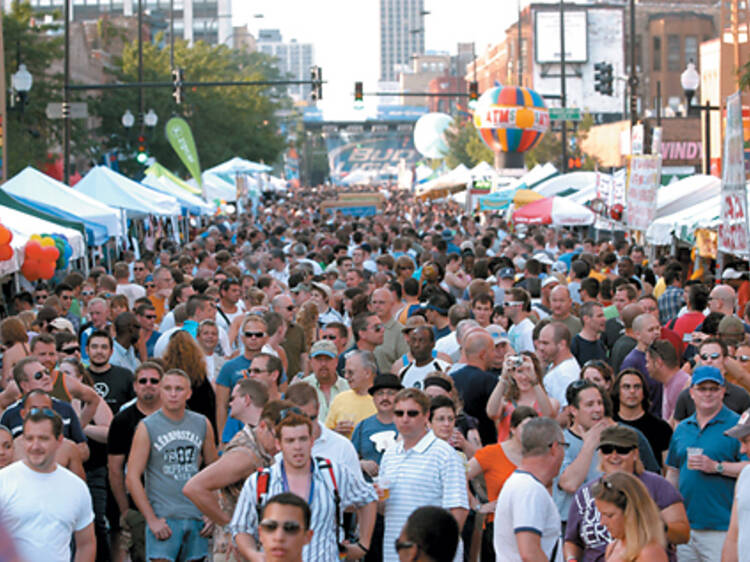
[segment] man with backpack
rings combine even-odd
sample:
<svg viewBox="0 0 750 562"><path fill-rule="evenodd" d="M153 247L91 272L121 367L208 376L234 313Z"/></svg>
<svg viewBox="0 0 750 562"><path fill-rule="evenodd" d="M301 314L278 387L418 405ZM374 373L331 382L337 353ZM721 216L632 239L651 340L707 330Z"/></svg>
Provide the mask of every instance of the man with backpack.
<svg viewBox="0 0 750 562"><path fill-rule="evenodd" d="M260 511L270 497L283 492L290 492L307 499L312 511L311 528L313 532L312 540L303 548L303 561L308 562L326 562L337 559L341 552L347 559L358 560L368 552L376 515L377 496L373 487L345 466L333 463L327 459L312 456L313 428L311 418L295 407L281 412L281 422L276 426L276 435L281 451L281 460L269 468L251 475L244 484L230 526L241 555L252 562L263 560L264 556L259 549L258 525L260 518ZM355 506L360 528L359 540L355 542L342 540L343 534L341 519L344 509Z"/></svg>

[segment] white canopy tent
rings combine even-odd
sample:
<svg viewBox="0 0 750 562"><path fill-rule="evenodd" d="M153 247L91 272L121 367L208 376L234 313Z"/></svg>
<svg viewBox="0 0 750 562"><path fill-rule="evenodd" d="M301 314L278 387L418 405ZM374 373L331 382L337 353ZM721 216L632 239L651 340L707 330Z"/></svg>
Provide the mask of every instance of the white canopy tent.
<svg viewBox="0 0 750 562"><path fill-rule="evenodd" d="M569 190L579 191L596 185L596 177L597 173L592 171L578 171L551 177L534 186L532 189L545 197L549 197L561 194Z"/></svg>
<svg viewBox="0 0 750 562"><path fill-rule="evenodd" d="M205 198L208 202L212 202L217 199L229 202L233 202L237 200L235 183L231 183L219 176L208 172L204 172L201 177L203 185L203 190ZM190 186L197 187L197 182L192 178L186 181Z"/></svg>
<svg viewBox="0 0 750 562"><path fill-rule="evenodd" d="M457 167L437 178L424 183L419 188L420 193L427 192L433 190L437 190L449 188L456 186L466 185L471 182L472 175L470 170L463 164L459 164Z"/></svg>
<svg viewBox="0 0 750 562"><path fill-rule="evenodd" d="M674 182L659 189L657 201L657 218L668 216L688 208L702 203L719 195L721 191L721 179L714 176L698 174Z"/></svg>
<svg viewBox="0 0 750 562"><path fill-rule="evenodd" d="M124 210L129 218L141 218L150 214L161 216L173 216L180 215L180 205L175 197L157 192L142 185L104 166L98 166L91 169L73 188L102 202L112 207Z"/></svg>
<svg viewBox="0 0 750 562"><path fill-rule="evenodd" d="M10 260L0 261L0 275L8 275L20 270L24 259L24 247L33 234L62 234L67 238L72 250L71 259L78 259L85 256L86 247L84 238L79 231L63 227L34 216L19 211L9 207L0 205L0 220L4 226L10 230L13 234L11 245L14 251L14 255Z"/></svg>
<svg viewBox="0 0 750 562"><path fill-rule="evenodd" d="M117 209L110 207L98 200L72 188L31 167L28 167L2 185L2 189L9 194L32 204L36 202L43 206L50 206L80 218L83 223L92 223L103 226L106 231L108 237L118 237L122 235L121 218L121 212Z"/></svg>
<svg viewBox="0 0 750 562"><path fill-rule="evenodd" d="M238 157L235 157L205 171L207 172L217 174L235 175L236 174L250 174L266 172L270 172L272 169L270 166Z"/></svg>
<svg viewBox="0 0 750 562"><path fill-rule="evenodd" d="M185 212L195 215L212 215L215 207L207 203L200 198L190 193L178 185L172 182L165 176L158 177L154 175L146 175L141 183L147 187L164 194L170 195L176 198Z"/></svg>

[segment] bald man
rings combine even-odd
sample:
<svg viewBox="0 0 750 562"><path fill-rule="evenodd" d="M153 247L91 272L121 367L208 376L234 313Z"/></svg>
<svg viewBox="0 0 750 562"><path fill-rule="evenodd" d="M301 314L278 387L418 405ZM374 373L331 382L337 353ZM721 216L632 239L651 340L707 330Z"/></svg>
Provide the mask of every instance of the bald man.
<svg viewBox="0 0 750 562"><path fill-rule="evenodd" d="M636 317L633 323L633 330L636 341L636 346L624 359L618 372L628 368L634 368L643 374L648 386L649 404L649 412L658 417L661 416L663 385L649 375L646 360L646 351L659 337L661 329L659 322L652 313L643 313Z"/></svg>
<svg viewBox="0 0 750 562"><path fill-rule="evenodd" d="M633 330L633 323L636 317L646 312L641 305L634 303L624 306L620 314L623 325L623 331L619 337L615 341L610 353L610 363L615 373L619 373L623 360L635 347L637 342Z"/></svg>
<svg viewBox="0 0 750 562"><path fill-rule="evenodd" d="M499 378L487 371L491 365L494 353L494 344L492 336L485 330L480 328L469 332L466 336L462 345L462 354L465 359L466 366L450 374L464 404L464 409L466 413L478 419L479 423L478 430L483 444L489 444L497 442L497 433L495 425L486 413L486 404Z"/></svg>
<svg viewBox="0 0 750 562"><path fill-rule="evenodd" d="M582 324L579 318L573 316L571 312L573 303L568 287L563 285L559 285L553 288L550 294L550 302L551 316L554 322L559 322L565 325L570 332L572 337L579 333L582 328Z"/></svg>

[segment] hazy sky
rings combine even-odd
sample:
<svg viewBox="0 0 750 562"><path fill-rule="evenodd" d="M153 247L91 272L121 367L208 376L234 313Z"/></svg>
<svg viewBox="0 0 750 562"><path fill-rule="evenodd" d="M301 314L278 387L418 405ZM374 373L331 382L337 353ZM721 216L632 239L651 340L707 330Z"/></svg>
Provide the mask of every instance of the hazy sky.
<svg viewBox="0 0 750 562"><path fill-rule="evenodd" d="M328 119L349 119L364 118L366 114L378 102L365 98L367 108L363 111L353 110L354 81L363 81L365 92L376 90L379 71L379 0L320 0L313 2L306 0L233 0L233 25L247 24L250 31L256 38L258 29L280 29L284 41L295 40L313 44L315 63L322 67L324 80L323 99L319 104ZM425 0L425 10L431 11L425 18L425 45L427 50L445 51L455 55L458 42L475 42L477 54L481 53L487 45L501 40L507 27L517 18L517 0L464 0L457 2L446 0ZM263 18L255 18L255 14L263 14Z"/></svg>

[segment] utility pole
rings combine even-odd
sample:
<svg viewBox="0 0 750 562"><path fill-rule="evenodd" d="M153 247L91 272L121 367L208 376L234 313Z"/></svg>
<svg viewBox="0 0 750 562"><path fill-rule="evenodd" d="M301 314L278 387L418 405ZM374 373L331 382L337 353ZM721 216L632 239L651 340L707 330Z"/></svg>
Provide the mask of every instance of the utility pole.
<svg viewBox="0 0 750 562"><path fill-rule="evenodd" d="M630 89L630 106L631 128L637 124L637 90L639 82L636 71L636 58L635 37L636 31L635 8L635 0L630 0L629 10L630 22L630 75L628 80L628 84Z"/></svg>
<svg viewBox="0 0 750 562"><path fill-rule="evenodd" d="M6 88L0 88L0 102L1 106L0 113L0 117L2 128L2 183L8 180L7 169L7 111ZM3 6L0 2L0 80L2 80L2 84L6 84L5 64L3 20L4 16Z"/></svg>
<svg viewBox="0 0 750 562"><path fill-rule="evenodd" d="M64 0L64 81L62 111L64 130L63 155L64 160L63 165L63 181L67 186L70 182L70 135L71 123L69 99L70 69L70 4L71 0Z"/></svg>
<svg viewBox="0 0 750 562"><path fill-rule="evenodd" d="M142 0L138 0L138 33L137 37L138 45L138 80L139 84L143 83L143 17ZM145 101L143 88L139 87L139 110L138 119L140 126L139 136L144 136L145 132L145 123L144 119L145 111Z"/></svg>
<svg viewBox="0 0 750 562"><path fill-rule="evenodd" d="M564 5L564 0L560 0L559 6L560 26L560 62L561 84L561 107L565 110L567 101L566 98L566 68L565 45ZM567 122L564 118L561 122L562 159L561 166L561 173L567 173Z"/></svg>
<svg viewBox="0 0 750 562"><path fill-rule="evenodd" d="M522 21L521 0L518 0L518 21L517 25L518 29L517 39L518 43L517 47L518 55L517 74L518 72L518 85L522 87L523 85L523 67L524 63L522 53Z"/></svg>

